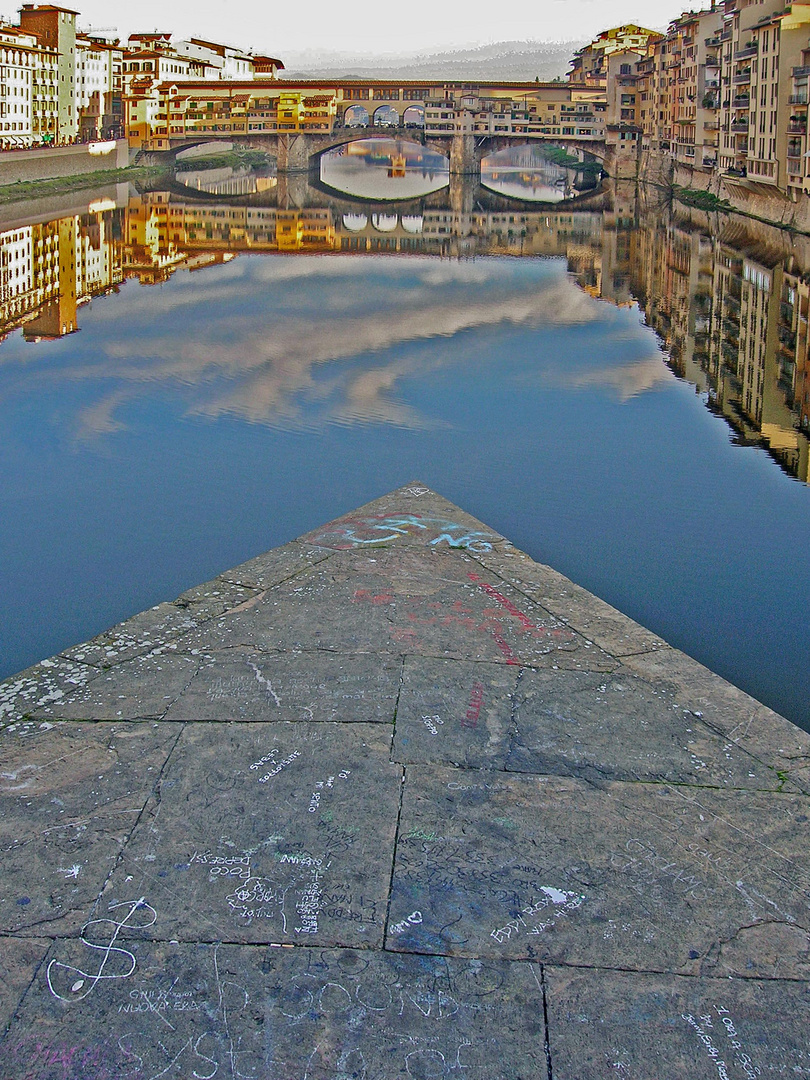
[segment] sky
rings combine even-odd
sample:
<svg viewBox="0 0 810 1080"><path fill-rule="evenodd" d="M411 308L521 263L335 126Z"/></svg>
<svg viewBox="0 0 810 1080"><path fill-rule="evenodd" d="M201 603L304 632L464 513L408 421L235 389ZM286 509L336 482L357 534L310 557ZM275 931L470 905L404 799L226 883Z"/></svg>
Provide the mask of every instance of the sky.
<svg viewBox="0 0 810 1080"><path fill-rule="evenodd" d="M586 40L608 27L633 22L655 29L663 27L690 5L680 0L551 0L513 0L508 5L492 4L478 9L466 22L462 13L473 11L455 4L438 5L432 0L413 0L392 10L375 0L352 0L351 4L334 5L322 0L308 0L304 8L298 5L271 5L262 0L236 0L202 3L197 0L138 0L137 4L118 0L75 0L80 27L116 27L124 39L134 31L167 30L177 37L198 36L277 56L311 50L334 52L387 53L429 52L512 40L559 41ZM696 0L691 8L709 7L709 0Z"/></svg>

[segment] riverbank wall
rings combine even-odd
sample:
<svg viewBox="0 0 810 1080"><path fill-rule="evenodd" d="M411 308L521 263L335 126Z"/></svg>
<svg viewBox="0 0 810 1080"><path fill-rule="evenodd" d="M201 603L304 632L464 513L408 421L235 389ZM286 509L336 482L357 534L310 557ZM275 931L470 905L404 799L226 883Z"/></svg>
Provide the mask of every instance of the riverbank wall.
<svg viewBox="0 0 810 1080"><path fill-rule="evenodd" d="M128 167L130 158L128 143L124 139L56 147L47 147L25 150L11 150L0 153L0 186L10 185L20 181L35 181L77 176L102 170L124 169Z"/></svg>
<svg viewBox="0 0 810 1080"><path fill-rule="evenodd" d="M0 232L52 221L56 219L127 207L132 189L128 182L111 183L77 192L73 190L36 199L29 198L0 205Z"/></svg>
<svg viewBox="0 0 810 1080"><path fill-rule="evenodd" d="M707 191L730 204L732 210L778 226L810 234L810 199L803 198L795 202L777 188L745 178L730 176L713 169L705 169L674 162L671 157L651 151L642 151L639 158L638 179L640 183L671 189L675 186Z"/></svg>

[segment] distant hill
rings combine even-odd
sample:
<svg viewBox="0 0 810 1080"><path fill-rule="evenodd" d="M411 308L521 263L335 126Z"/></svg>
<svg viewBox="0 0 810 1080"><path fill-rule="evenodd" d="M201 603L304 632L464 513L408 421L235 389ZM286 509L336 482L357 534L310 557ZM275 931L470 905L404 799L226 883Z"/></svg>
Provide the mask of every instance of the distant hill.
<svg viewBox="0 0 810 1080"><path fill-rule="evenodd" d="M286 66L283 78L367 78L422 79L445 78L455 80L481 80L549 81L564 76L573 53L585 43L581 41L552 42L510 41L471 48L428 54L395 54L387 55L305 52L289 54L283 58Z"/></svg>

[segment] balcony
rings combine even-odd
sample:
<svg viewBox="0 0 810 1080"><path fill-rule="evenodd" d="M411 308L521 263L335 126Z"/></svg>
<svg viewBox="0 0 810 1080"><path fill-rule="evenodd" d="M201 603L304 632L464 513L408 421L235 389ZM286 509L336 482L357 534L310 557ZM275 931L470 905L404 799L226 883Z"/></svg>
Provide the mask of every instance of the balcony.
<svg viewBox="0 0 810 1080"><path fill-rule="evenodd" d="M742 48L734 52L734 61L744 60L757 55L758 49L756 42L750 42Z"/></svg>
<svg viewBox="0 0 810 1080"><path fill-rule="evenodd" d="M705 38L704 42L707 48L717 48L720 44L721 40L720 36L715 35L715 36Z"/></svg>
<svg viewBox="0 0 810 1080"><path fill-rule="evenodd" d="M791 72L792 78L798 78L805 77L810 75L810 65L801 66L793 67Z"/></svg>
<svg viewBox="0 0 810 1080"><path fill-rule="evenodd" d="M747 134L749 128L748 119L744 120L736 120L731 123L730 128L731 131L737 133L742 133Z"/></svg>
<svg viewBox="0 0 810 1080"><path fill-rule="evenodd" d="M745 94L743 95L738 95L733 98L731 102L731 108L736 109L748 109L750 106L750 95Z"/></svg>
<svg viewBox="0 0 810 1080"><path fill-rule="evenodd" d="M799 159L803 156L802 142L794 141L796 142L789 142L787 148L787 157Z"/></svg>
<svg viewBox="0 0 810 1080"><path fill-rule="evenodd" d="M788 98L788 105L808 105L808 96L806 91L800 94L790 95Z"/></svg>
<svg viewBox="0 0 810 1080"><path fill-rule="evenodd" d="M750 83L751 79L751 69L749 68L743 71L738 73L733 76L733 83L736 85L741 84Z"/></svg>
<svg viewBox="0 0 810 1080"><path fill-rule="evenodd" d="M807 120L805 117L800 119L791 119L788 124L787 129L788 134L805 134L807 130Z"/></svg>

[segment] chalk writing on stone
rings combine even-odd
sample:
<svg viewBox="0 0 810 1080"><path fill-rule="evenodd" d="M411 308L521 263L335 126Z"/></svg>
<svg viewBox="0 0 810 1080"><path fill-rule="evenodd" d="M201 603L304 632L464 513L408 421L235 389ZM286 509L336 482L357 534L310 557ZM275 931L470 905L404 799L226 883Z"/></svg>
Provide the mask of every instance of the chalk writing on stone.
<svg viewBox="0 0 810 1080"><path fill-rule="evenodd" d="M508 940L513 936L518 936L524 932L537 935L552 927L560 918L568 917L570 913L580 908L586 896L543 885L540 890L544 895L539 899L522 908L521 913L503 926L493 930L490 935L498 944ZM538 914L548 910L548 917L537 919Z"/></svg>
<svg viewBox="0 0 810 1080"><path fill-rule="evenodd" d="M373 515L367 517L338 521L312 539L315 544L332 547L343 550L361 546L370 546L390 543L407 535L417 535L424 538L426 544L435 547L444 543L453 548L462 548L476 552L483 553L491 551L493 542L496 538L491 534L480 530L472 530L456 522L444 518L414 514L396 515Z"/></svg>
<svg viewBox="0 0 810 1080"><path fill-rule="evenodd" d="M407 918L398 923L394 924L390 927L391 933L400 934L406 932L411 926L421 924L423 920L421 911L416 910L410 914Z"/></svg>
<svg viewBox="0 0 810 1080"><path fill-rule="evenodd" d="M659 879L670 879L676 889L695 899L701 899L708 895L704 881L674 860L660 854L649 842L639 838L632 838L625 843L624 851L611 852L609 864L640 884L645 883L655 884Z"/></svg>
<svg viewBox="0 0 810 1080"><path fill-rule="evenodd" d="M157 912L142 897L136 900L126 901L110 905L110 911L121 912L121 917L94 919L87 922L81 930L80 941L89 951L94 964L86 964L89 970L53 959L49 963L46 970L47 985L54 997L66 1002L78 1002L88 997L100 982L128 978L136 970L136 958L130 950L116 945L119 936L126 927L144 929L154 924L157 918Z"/></svg>

